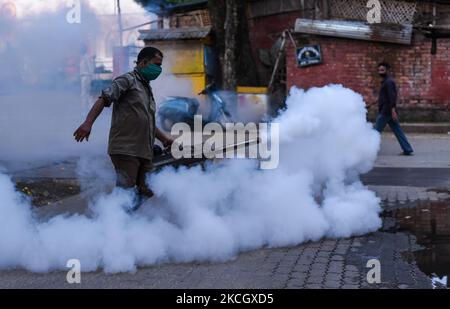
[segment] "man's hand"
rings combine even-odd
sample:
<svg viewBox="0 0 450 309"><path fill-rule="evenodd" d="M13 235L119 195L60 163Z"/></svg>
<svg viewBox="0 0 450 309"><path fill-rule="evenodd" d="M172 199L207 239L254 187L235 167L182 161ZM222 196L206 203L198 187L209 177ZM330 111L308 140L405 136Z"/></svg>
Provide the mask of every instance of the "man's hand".
<svg viewBox="0 0 450 309"><path fill-rule="evenodd" d="M170 137L168 137L164 138L161 142L163 143L163 145L166 149L172 146L172 145L174 141L175 140Z"/></svg>
<svg viewBox="0 0 450 309"><path fill-rule="evenodd" d="M374 102L366 104L366 110L369 111L373 108L376 107L378 107L378 101L374 101Z"/></svg>
<svg viewBox="0 0 450 309"><path fill-rule="evenodd" d="M395 110L396 109L392 109L391 114L392 118L396 123L398 120L398 116Z"/></svg>
<svg viewBox="0 0 450 309"><path fill-rule="evenodd" d="M87 142L88 141L91 131L93 124L102 111L105 106L105 102L103 98L101 96L95 103L92 107L88 114L84 123L75 131L73 135L76 138L74 139L78 142L82 142L85 138Z"/></svg>
<svg viewBox="0 0 450 309"><path fill-rule="evenodd" d="M165 148L171 147L174 141L174 139L169 135L168 135L161 130L157 127L155 127L156 132L155 133L157 139L160 140Z"/></svg>
<svg viewBox="0 0 450 309"><path fill-rule="evenodd" d="M84 122L74 133L75 140L78 142L82 142L85 138L87 142L88 141L90 133L91 133L92 125L89 123L88 122Z"/></svg>

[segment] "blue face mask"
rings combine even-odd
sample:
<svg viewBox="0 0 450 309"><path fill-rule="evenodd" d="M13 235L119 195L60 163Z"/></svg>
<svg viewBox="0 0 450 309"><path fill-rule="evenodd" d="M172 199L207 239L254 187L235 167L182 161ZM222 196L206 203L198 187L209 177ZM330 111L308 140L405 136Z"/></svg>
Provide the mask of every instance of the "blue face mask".
<svg viewBox="0 0 450 309"><path fill-rule="evenodd" d="M162 67L155 64L150 64L146 66L146 67L138 69L139 73L146 79L150 81L158 78L162 71Z"/></svg>

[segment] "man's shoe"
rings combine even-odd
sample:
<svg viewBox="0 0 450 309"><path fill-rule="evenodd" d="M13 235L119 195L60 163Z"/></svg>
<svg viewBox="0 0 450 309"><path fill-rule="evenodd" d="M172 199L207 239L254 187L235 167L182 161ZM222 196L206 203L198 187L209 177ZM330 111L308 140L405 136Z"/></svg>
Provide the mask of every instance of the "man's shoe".
<svg viewBox="0 0 450 309"><path fill-rule="evenodd" d="M413 154L413 152L409 152L403 151L405 152L401 153L401 155L408 156L412 156Z"/></svg>
<svg viewBox="0 0 450 309"><path fill-rule="evenodd" d="M152 190L148 189L144 191L141 191L141 193L138 193L135 197L133 205L130 209L127 210L127 213L132 213L136 211L148 200L154 196L154 194Z"/></svg>

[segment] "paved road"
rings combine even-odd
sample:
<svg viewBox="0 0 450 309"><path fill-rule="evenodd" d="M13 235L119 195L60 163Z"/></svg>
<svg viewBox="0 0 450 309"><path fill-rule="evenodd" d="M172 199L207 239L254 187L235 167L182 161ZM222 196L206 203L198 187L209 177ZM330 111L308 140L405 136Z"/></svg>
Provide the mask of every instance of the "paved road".
<svg viewBox="0 0 450 309"><path fill-rule="evenodd" d="M403 186L418 186L434 188L441 187L450 187L450 168L433 168L411 167L403 167L399 168L393 167L375 167L371 172L362 176L361 178L365 184L370 185Z"/></svg>
<svg viewBox="0 0 450 309"><path fill-rule="evenodd" d="M392 134L383 134L383 136L380 153L375 166L378 167L408 167L439 168L450 168L450 134L433 135L431 134L410 134L408 137L415 151L414 156L400 156L401 149L395 138Z"/></svg>
<svg viewBox="0 0 450 309"><path fill-rule="evenodd" d="M291 248L263 249L240 254L235 260L224 263L197 263L157 265L138 269L136 273L127 273L110 275L99 272L82 274L82 282L79 286L66 284L66 272L57 271L46 274L37 274L19 270L0 271L0 288L195 288L382 288L432 288L432 283L429 275L425 274L416 261L404 258L422 247L416 243L416 236L406 230L392 232L393 218L386 215L384 219L384 227L379 231L366 236L335 240L329 239L307 243ZM399 151L398 146L392 136L384 136L380 157L377 161L377 169L363 178L382 200L384 207L391 212L396 209L407 207L415 207L420 203L449 201L449 193L435 188L449 188L448 176L450 172L450 158L444 148L450 145L450 136L409 136L416 149L416 157L402 157L397 155ZM382 282L378 284L369 284L366 279L368 269L365 264L374 257L382 262Z"/></svg>

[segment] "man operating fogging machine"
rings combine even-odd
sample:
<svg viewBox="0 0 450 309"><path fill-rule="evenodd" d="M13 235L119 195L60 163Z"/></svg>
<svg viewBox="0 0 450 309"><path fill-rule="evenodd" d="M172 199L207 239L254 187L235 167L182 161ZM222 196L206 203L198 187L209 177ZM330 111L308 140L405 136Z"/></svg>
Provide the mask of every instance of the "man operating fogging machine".
<svg viewBox="0 0 450 309"><path fill-rule="evenodd" d="M94 121L100 114L104 107L110 107L114 102L109 138L108 151L115 169L117 177L116 185L123 188L137 190L138 196L134 208L138 208L144 199L152 197L154 193L147 186L145 180L146 174L152 170L153 148L155 137L159 139L165 147L170 147L174 141L155 126L155 117L156 105L149 82L156 79L162 71L163 53L154 47L144 47L138 55L137 64L133 71L122 75L113 80L111 86L103 90L99 98L89 112L83 124L73 133L77 142L88 141Z"/></svg>

